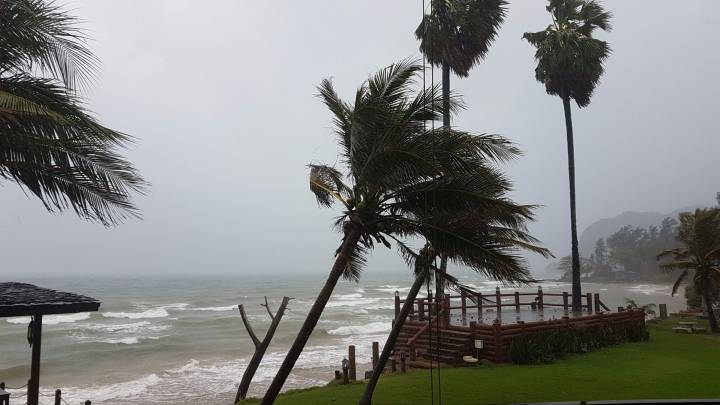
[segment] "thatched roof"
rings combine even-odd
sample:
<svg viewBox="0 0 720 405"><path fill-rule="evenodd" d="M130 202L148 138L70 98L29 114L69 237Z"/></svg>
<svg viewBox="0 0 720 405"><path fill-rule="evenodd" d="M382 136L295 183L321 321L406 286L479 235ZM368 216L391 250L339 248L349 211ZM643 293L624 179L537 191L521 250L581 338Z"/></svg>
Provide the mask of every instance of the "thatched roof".
<svg viewBox="0 0 720 405"><path fill-rule="evenodd" d="M31 284L12 282L2 282L0 286L0 317L6 317L51 314L62 314L95 311L99 308L100 302L96 299L72 293L58 291L40 287Z"/></svg>

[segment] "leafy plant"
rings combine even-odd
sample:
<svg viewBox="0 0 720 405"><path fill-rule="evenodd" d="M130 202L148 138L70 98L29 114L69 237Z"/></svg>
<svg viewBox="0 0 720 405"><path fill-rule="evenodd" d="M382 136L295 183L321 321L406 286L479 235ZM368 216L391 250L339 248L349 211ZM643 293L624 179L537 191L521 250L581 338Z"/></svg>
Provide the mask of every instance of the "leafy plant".
<svg viewBox="0 0 720 405"><path fill-rule="evenodd" d="M646 315L652 316L656 316L656 310L655 312L656 305L651 303L647 304L641 306L631 299L625 298L626 305L626 309L631 310L643 310Z"/></svg>

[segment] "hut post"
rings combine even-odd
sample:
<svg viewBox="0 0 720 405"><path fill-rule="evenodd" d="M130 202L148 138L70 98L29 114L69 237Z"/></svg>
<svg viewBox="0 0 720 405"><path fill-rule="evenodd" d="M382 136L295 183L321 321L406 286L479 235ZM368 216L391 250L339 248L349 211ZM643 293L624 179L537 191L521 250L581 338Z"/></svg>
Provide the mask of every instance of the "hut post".
<svg viewBox="0 0 720 405"><path fill-rule="evenodd" d="M586 297L588 311L589 313L593 313L593 309L592 294L587 292Z"/></svg>
<svg viewBox="0 0 720 405"><path fill-rule="evenodd" d="M496 297L496 308L498 315L499 316L500 316L501 308L501 297L499 285L496 289L495 295Z"/></svg>
<svg viewBox="0 0 720 405"><path fill-rule="evenodd" d="M568 292L566 291L564 292L563 293L563 307L565 311L568 311L569 309L569 301Z"/></svg>
<svg viewBox="0 0 720 405"><path fill-rule="evenodd" d="M373 369L375 369L379 361L379 343L377 342L372 342L372 365Z"/></svg>
<svg viewBox="0 0 720 405"><path fill-rule="evenodd" d="M539 310L543 310L544 306L544 298L543 293L542 286L538 286L538 308Z"/></svg>
<svg viewBox="0 0 720 405"><path fill-rule="evenodd" d="M356 380L356 365L355 350L355 346L351 344L348 348L348 360L349 378L352 382Z"/></svg>
<svg viewBox="0 0 720 405"><path fill-rule="evenodd" d="M594 310L596 314L601 312L600 301L600 294L598 293L594 293Z"/></svg>
<svg viewBox="0 0 720 405"><path fill-rule="evenodd" d="M517 312L520 312L520 296L518 291L515 291L514 295L515 299L515 308Z"/></svg>
<svg viewBox="0 0 720 405"><path fill-rule="evenodd" d="M466 295L465 290L461 291L461 304L462 324L466 326L467 320L466 321L467 310Z"/></svg>
<svg viewBox="0 0 720 405"><path fill-rule="evenodd" d="M396 290L395 293L394 301L395 307L395 318L396 320L399 315L400 311L400 302L399 291Z"/></svg>
<svg viewBox="0 0 720 405"><path fill-rule="evenodd" d="M659 309L660 319L668 319L668 317L667 304L659 304Z"/></svg>
<svg viewBox="0 0 720 405"><path fill-rule="evenodd" d="M42 329L42 314L37 314L32 316L32 325L31 329L32 333L32 350L31 365L30 380L28 381L27 392L27 405L38 405L39 401L39 383L40 363L41 351Z"/></svg>

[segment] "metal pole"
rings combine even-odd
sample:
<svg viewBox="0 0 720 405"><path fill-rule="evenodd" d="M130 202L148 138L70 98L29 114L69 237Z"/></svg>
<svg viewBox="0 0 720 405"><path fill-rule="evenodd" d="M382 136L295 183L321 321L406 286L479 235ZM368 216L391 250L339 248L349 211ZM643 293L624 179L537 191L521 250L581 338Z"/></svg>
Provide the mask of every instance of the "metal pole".
<svg viewBox="0 0 720 405"><path fill-rule="evenodd" d="M42 315L39 314L32 316L31 334L32 332L32 353L30 379L28 383L27 400L27 405L38 405L39 401L39 383L40 365L41 351L42 329Z"/></svg>

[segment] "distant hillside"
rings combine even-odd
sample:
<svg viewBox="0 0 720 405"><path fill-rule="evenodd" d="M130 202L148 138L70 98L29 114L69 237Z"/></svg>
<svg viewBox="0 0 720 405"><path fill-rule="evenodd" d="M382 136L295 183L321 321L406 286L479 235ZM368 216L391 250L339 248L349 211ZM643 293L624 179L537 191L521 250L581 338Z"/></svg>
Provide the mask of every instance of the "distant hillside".
<svg viewBox="0 0 720 405"><path fill-rule="evenodd" d="M669 217L677 218L679 212L690 211L702 206L690 206L681 208L666 214L654 212L638 212L628 211L614 217L602 219L595 222L586 228L582 233L579 239L579 249L581 256L588 256L593 253L596 241L601 238L606 238L626 225L630 225L633 227L639 227L646 228L651 225L659 225L664 218Z"/></svg>

